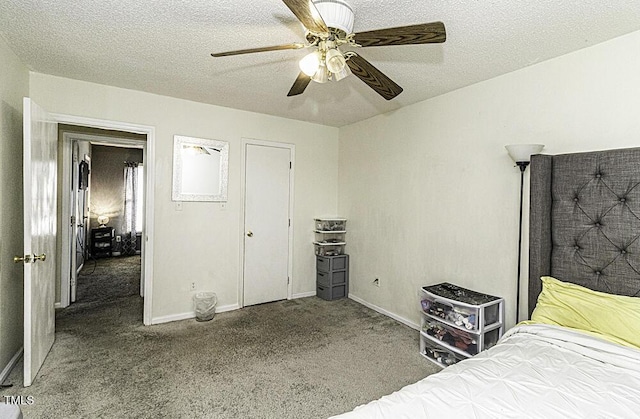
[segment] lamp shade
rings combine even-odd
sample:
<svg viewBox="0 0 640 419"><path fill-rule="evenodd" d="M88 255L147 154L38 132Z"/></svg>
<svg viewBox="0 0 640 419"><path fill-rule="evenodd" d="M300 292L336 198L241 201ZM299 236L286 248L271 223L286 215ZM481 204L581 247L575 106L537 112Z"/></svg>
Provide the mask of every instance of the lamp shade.
<svg viewBox="0 0 640 419"><path fill-rule="evenodd" d="M349 67L345 65L339 72L335 72L331 74L333 74L333 78L336 82L343 79L351 74L352 74Z"/></svg>
<svg viewBox="0 0 640 419"><path fill-rule="evenodd" d="M337 48L333 48L328 50L326 54L326 65L328 70L332 73L339 73L346 65L346 61L344 57L341 52Z"/></svg>
<svg viewBox="0 0 640 419"><path fill-rule="evenodd" d="M326 83L328 80L329 75L328 74L326 66L324 62L320 62L319 68L318 69L315 74L311 76L312 80L318 83Z"/></svg>
<svg viewBox="0 0 640 419"><path fill-rule="evenodd" d="M102 226L105 226L109 221L110 220L108 216L104 215L101 215L97 217L97 219L98 223Z"/></svg>
<svg viewBox="0 0 640 419"><path fill-rule="evenodd" d="M312 77L319 69L321 61L321 55L319 51L315 51L300 59L299 66L302 72L304 72L307 76Z"/></svg>
<svg viewBox="0 0 640 419"><path fill-rule="evenodd" d="M523 162L529 163L531 155L540 153L545 146L541 144L514 144L512 145L506 145L505 147L508 152L510 156L516 163Z"/></svg>

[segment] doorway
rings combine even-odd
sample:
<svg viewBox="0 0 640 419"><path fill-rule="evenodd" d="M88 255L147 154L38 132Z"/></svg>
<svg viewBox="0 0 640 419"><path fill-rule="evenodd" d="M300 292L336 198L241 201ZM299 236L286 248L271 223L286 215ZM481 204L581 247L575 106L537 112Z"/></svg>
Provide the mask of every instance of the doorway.
<svg viewBox="0 0 640 419"><path fill-rule="evenodd" d="M143 195L144 204L143 217L143 232L138 243L141 255L140 294L144 296L143 309L143 324L148 325L153 324L152 313L153 261L154 214L153 212L154 204L155 167L152 163L155 159L155 127L104 120L94 119L60 114L52 114L56 122L77 128L82 127L90 129L105 130L112 134L116 131L140 135L135 140L111 137L106 138L93 134L74 133L75 139L92 142L97 144L136 147L142 146L143 152L143 161L148 162L144 166ZM59 258L61 268L59 280L60 288L60 301L57 307L66 307L69 303L71 284L71 276L64 273L70 273L70 257ZM70 136L65 142L64 135L59 145L62 149L61 176L71 176L72 150ZM61 243L59 249L70 249L71 230L67 228L65 222L65 228L60 228ZM66 220L70 220L71 212L71 200L63 199L61 203L61 216ZM62 187L68 189L62 191L62 196L66 197L70 196L70 190L71 180L62 181ZM63 298L63 291L68 289L67 298Z"/></svg>
<svg viewBox="0 0 640 419"><path fill-rule="evenodd" d="M79 127L61 126L62 148L62 204L61 229L63 236L61 247L60 294L60 307L66 307L75 302L91 302L125 296L134 292L144 297L144 280L141 265L145 260L141 257L144 219L144 157L146 138L138 134L103 132ZM134 284L139 290L131 290Z"/></svg>
<svg viewBox="0 0 640 419"><path fill-rule="evenodd" d="M291 298L292 246L292 238L293 226L291 220L293 197L293 167L294 146L290 144L277 143L254 140L243 140L244 166L244 196L243 277L243 306L251 305Z"/></svg>

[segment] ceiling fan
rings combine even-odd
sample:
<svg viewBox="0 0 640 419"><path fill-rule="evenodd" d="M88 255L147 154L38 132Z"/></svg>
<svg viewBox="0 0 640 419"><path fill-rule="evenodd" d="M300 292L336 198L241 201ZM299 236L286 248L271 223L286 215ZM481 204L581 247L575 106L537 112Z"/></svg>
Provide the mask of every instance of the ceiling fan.
<svg viewBox="0 0 640 419"><path fill-rule="evenodd" d="M305 27L306 31L306 43L296 43L231 51L210 54L214 57L220 57L270 51L309 48L314 50L298 62L301 70L287 96L301 95L312 80L319 83L340 80L353 73L375 91L387 100L392 99L401 93L403 89L365 59L354 51L342 51L340 47L362 47L438 43L446 42L445 25L441 22L436 22L353 33L354 11L344 0L282 0Z"/></svg>

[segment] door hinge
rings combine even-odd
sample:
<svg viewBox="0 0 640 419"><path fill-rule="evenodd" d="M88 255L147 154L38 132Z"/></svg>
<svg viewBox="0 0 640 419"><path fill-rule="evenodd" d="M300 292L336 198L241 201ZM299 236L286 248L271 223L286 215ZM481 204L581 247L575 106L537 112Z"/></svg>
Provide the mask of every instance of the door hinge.
<svg viewBox="0 0 640 419"><path fill-rule="evenodd" d="M75 216L71 216L71 220L70 221L72 226L74 225L76 220Z"/></svg>
<svg viewBox="0 0 640 419"><path fill-rule="evenodd" d="M288 276L287 280L287 284L290 284L290 279Z"/></svg>
<svg viewBox="0 0 640 419"><path fill-rule="evenodd" d="M291 224L291 219L288 219L288 225L290 228Z"/></svg>
<svg viewBox="0 0 640 419"><path fill-rule="evenodd" d="M290 165L290 169L292 169L292 162L290 162L289 167Z"/></svg>

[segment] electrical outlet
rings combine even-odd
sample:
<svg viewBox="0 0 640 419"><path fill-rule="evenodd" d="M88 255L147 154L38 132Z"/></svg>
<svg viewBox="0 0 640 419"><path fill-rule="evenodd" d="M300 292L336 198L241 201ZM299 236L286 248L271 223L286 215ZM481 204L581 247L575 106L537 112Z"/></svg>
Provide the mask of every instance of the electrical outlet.
<svg viewBox="0 0 640 419"><path fill-rule="evenodd" d="M118 234L115 238L117 243L121 242L121 236L119 235Z"/></svg>
<svg viewBox="0 0 640 419"><path fill-rule="evenodd" d="M380 280L379 278L375 278L373 282L373 285L377 287L380 287Z"/></svg>
<svg viewBox="0 0 640 419"><path fill-rule="evenodd" d="M196 290L196 283L194 282L192 282L190 286L190 290L192 291Z"/></svg>

